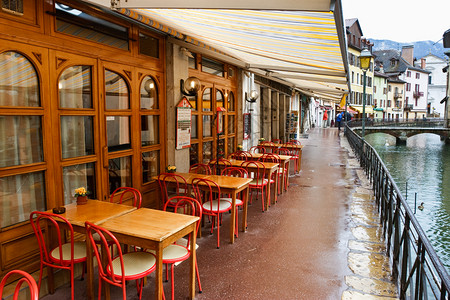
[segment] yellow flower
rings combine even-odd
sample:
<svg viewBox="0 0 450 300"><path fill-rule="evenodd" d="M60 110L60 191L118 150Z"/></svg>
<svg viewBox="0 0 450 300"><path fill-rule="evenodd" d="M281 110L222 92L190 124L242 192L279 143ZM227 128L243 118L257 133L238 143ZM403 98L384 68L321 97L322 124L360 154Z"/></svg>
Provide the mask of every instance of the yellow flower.
<svg viewBox="0 0 450 300"><path fill-rule="evenodd" d="M80 188L75 189L75 196L86 196L88 192L87 191L84 187L80 187Z"/></svg>

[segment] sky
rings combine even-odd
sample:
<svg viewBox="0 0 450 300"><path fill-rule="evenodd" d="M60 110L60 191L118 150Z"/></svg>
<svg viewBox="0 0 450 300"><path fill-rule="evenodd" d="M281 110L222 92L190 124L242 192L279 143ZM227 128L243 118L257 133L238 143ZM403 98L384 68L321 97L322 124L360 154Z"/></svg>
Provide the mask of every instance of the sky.
<svg viewBox="0 0 450 300"><path fill-rule="evenodd" d="M344 19L357 18L360 24L364 37L372 39L383 39L409 43L417 41L426 41L430 40L436 42L442 38L444 32L450 28L450 0L346 0L342 0L343 13Z"/></svg>

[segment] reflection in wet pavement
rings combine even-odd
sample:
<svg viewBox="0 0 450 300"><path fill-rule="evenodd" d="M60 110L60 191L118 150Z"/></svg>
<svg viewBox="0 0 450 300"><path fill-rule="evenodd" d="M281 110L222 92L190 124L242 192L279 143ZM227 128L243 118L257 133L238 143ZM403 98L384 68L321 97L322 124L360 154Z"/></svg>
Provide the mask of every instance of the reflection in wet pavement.
<svg viewBox="0 0 450 300"><path fill-rule="evenodd" d="M356 178L354 180L351 208L351 231L354 238L348 242L348 266L354 275L346 276L345 280L348 288L342 295L342 300L369 299L398 299L397 287L391 275L391 270L389 258L386 254L386 249L378 214L372 191L370 185L364 173L360 168L357 159L354 158L350 148L345 138L341 138L341 145L349 150L349 156L347 164L347 168L354 169Z"/></svg>

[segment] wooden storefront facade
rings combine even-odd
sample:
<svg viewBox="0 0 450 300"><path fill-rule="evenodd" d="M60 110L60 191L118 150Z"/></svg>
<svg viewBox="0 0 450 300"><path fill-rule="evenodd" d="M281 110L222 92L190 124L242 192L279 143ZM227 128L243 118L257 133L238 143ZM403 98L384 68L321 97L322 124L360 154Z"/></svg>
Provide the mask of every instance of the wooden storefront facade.
<svg viewBox="0 0 450 300"><path fill-rule="evenodd" d="M159 208L159 188L152 178L177 161L176 157L190 157L179 169L186 170L194 162L206 162L215 158L217 154L226 156L235 150L238 142L240 103L238 93L238 68L193 52L190 58L184 57L187 75L200 78L202 87L198 95L189 99L193 107L191 148L176 150L170 142L176 136L172 126L175 104L182 96L173 84L181 79L171 73L166 63L168 49L175 46L167 42L167 35L77 1L64 1L24 0L20 1L3 1L0 16L0 201L1 208L0 249L1 276L12 269L21 269L30 272L37 271L39 264L39 250L28 220L31 211L49 209L75 201L74 189L83 186L90 190L90 198L107 201L114 189L120 186L133 186L143 193L143 207ZM224 107L224 132L217 135L215 114L217 107ZM174 99L169 105L167 99Z"/></svg>

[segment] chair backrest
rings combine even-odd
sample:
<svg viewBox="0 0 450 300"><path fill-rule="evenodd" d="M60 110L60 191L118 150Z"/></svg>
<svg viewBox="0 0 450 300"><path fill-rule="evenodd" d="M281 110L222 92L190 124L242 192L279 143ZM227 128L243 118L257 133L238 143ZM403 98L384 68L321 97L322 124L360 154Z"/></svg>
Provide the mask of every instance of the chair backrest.
<svg viewBox="0 0 450 300"><path fill-rule="evenodd" d="M273 153L265 153L265 154L261 156L261 161L265 162L280 163L280 158L277 154Z"/></svg>
<svg viewBox="0 0 450 300"><path fill-rule="evenodd" d="M256 145L258 146L254 146L250 148L249 152L252 153L260 153L262 154L266 152L265 147L261 145Z"/></svg>
<svg viewBox="0 0 450 300"><path fill-rule="evenodd" d="M158 181L160 188L162 200L163 207L170 197L177 195L180 196L188 196L188 185L185 178L183 176L173 173L161 173L158 177Z"/></svg>
<svg viewBox="0 0 450 300"><path fill-rule="evenodd" d="M222 176L228 176L235 177L248 178L249 176L248 172L245 168L239 167L228 167L224 169L223 169L221 173Z"/></svg>
<svg viewBox="0 0 450 300"><path fill-rule="evenodd" d="M181 213L199 217L196 226L196 234L197 234L203 213L202 206L199 201L191 197L181 196L173 196L165 205L163 210L166 211L170 202L173 207L175 213ZM188 248L190 244L190 235L189 236L187 246Z"/></svg>
<svg viewBox="0 0 450 300"><path fill-rule="evenodd" d="M38 300L39 296L39 290L37 284L35 280L31 275L24 271L20 270L12 270L6 274L4 278L0 281L0 296L2 300L4 298L3 294L3 290L9 279L14 279L18 275L19 279L15 287L13 298L13 300L17 300L18 298L21 287L24 282L28 284L30 292L29 292L31 300Z"/></svg>
<svg viewBox="0 0 450 300"><path fill-rule="evenodd" d="M301 142L297 140L289 140L288 144L299 145L301 145Z"/></svg>
<svg viewBox="0 0 450 300"><path fill-rule="evenodd" d="M243 151L239 151L232 153L230 156L230 158L238 160L242 160L245 161L251 158L251 154L249 152Z"/></svg>
<svg viewBox="0 0 450 300"><path fill-rule="evenodd" d="M125 273L121 246L117 239L112 233L105 229L90 222L86 221L85 224L87 237L92 246L94 254L97 260L99 277L111 284L124 288L126 283L125 278ZM112 262L116 257L120 257L120 264L121 272L114 271L114 267ZM117 276L112 276L107 274L121 274L121 277ZM98 234L98 238L94 241L94 234ZM113 248L117 249L115 254L111 252ZM117 247L111 247L111 245L115 245ZM97 247L96 245L100 245L102 247Z"/></svg>
<svg viewBox="0 0 450 300"><path fill-rule="evenodd" d="M285 148L280 148L278 149L277 149L276 153L279 155L291 155L291 151Z"/></svg>
<svg viewBox="0 0 450 300"><path fill-rule="evenodd" d="M189 169L189 173L202 174L209 175L213 174L210 172L212 172L210 166L207 164L200 163L196 163L196 164L191 165Z"/></svg>
<svg viewBox="0 0 450 300"><path fill-rule="evenodd" d="M204 203L209 202L209 206L203 206L202 205L203 209L207 209L210 211L220 211L220 201L218 201L217 207L213 207L213 200L216 200L221 195L220 188L218 184L212 180L204 178L194 178L192 181L192 185L193 185L196 198L200 203Z"/></svg>
<svg viewBox="0 0 450 300"><path fill-rule="evenodd" d="M255 179L258 184L261 183L265 176L265 168L264 164L258 161L246 161L241 164L241 167L246 169L248 172L249 178Z"/></svg>
<svg viewBox="0 0 450 300"><path fill-rule="evenodd" d="M56 267L58 268L69 269L74 265L74 231L70 222L65 218L56 214L45 212L33 211L30 215L30 222L37 238L40 251L41 260L44 265ZM63 239L65 230L68 231L71 247L71 256L70 260L63 260L63 249L62 245L66 243ZM57 261L55 258L51 259L51 252L55 247L59 247L59 258ZM55 233L52 236L51 242L46 240L49 232Z"/></svg>
<svg viewBox="0 0 450 300"><path fill-rule="evenodd" d="M139 190L136 189L131 187L119 187L111 194L110 198L110 202L113 203L113 200L116 195L117 194L121 193L119 199L119 204L122 204L124 198L126 199L125 195L130 196L130 193L133 198L132 197L133 206L137 208L138 209L141 207L142 203L142 196Z"/></svg>
<svg viewBox="0 0 450 300"><path fill-rule="evenodd" d="M214 174L218 175L222 169L233 165L232 164L228 159L223 158L219 158L218 160L215 159L210 161L209 164L211 168L212 172L212 174Z"/></svg>

